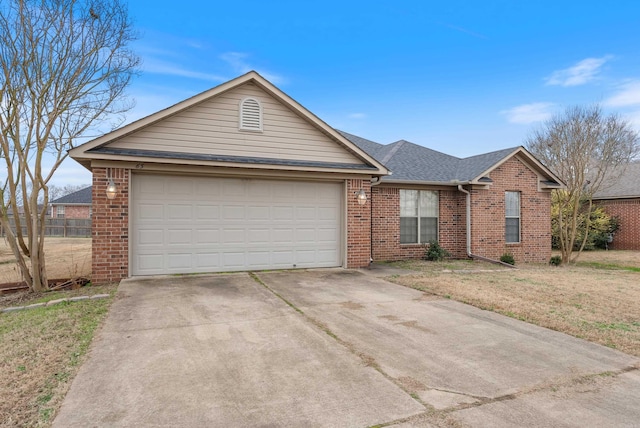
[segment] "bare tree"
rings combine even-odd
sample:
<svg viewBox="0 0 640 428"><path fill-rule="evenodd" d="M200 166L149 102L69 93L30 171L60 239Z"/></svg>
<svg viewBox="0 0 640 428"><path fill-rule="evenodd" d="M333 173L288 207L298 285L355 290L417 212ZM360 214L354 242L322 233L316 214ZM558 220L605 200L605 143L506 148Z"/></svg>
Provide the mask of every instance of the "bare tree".
<svg viewBox="0 0 640 428"><path fill-rule="evenodd" d="M583 249L588 237L590 224L587 216L587 224L583 225L586 229L580 242L576 242L581 214L593 210L593 194L605 187L605 177L608 182L616 181L614 175L619 175L624 172L624 167L640 153L639 137L628 122L615 115L604 115L599 105L589 106L579 106L569 107L562 113L545 122L543 126L533 132L526 142L527 148L564 180L567 186L566 190L558 191L554 198L558 205L558 223L560 230L559 240L563 263L575 262ZM577 253L572 260L571 256L577 246Z"/></svg>
<svg viewBox="0 0 640 428"><path fill-rule="evenodd" d="M0 222L6 231L6 237L24 279L33 291L48 289L44 248L44 221L49 200L48 184L54 173L79 138L118 126L113 120L122 120L122 114L133 106L124 98L124 91L137 69L139 58L128 49L128 44L136 38L125 6L118 0L3 0L0 4L0 158L6 163L7 174L0 188ZM22 225L19 219L14 230L9 227L7 211L18 212L18 200L23 200L26 224ZM45 160L53 164L51 168L44 169ZM27 234L23 235L22 226L26 228Z"/></svg>

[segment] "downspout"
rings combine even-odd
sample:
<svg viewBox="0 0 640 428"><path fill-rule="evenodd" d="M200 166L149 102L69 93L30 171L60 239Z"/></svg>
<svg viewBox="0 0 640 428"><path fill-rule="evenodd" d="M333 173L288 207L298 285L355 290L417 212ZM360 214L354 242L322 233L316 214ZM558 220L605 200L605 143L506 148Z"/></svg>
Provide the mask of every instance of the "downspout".
<svg viewBox="0 0 640 428"><path fill-rule="evenodd" d="M466 194L466 248L467 256L472 259L478 259L483 261L501 265L511 268L516 268L515 266L501 261L492 259L482 256L476 255L471 252L471 200L471 195L469 191L463 188L461 184L458 184L458 190Z"/></svg>
<svg viewBox="0 0 640 428"><path fill-rule="evenodd" d="M458 190L466 194L466 250L468 257L472 258L475 256L471 252L471 215L470 196L471 196L470 192L463 188L461 184L458 184Z"/></svg>
<svg viewBox="0 0 640 428"><path fill-rule="evenodd" d="M378 177L373 177L371 180L370 193L371 197L370 204L370 234L369 232L370 240L370 262L369 264L373 263L373 186L380 184L382 178Z"/></svg>

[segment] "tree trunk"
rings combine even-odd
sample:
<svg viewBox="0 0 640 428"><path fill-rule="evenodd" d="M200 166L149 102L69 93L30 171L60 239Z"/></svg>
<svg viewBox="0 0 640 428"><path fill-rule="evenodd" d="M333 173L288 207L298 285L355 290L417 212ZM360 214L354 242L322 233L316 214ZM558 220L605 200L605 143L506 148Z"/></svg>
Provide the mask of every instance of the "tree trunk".
<svg viewBox="0 0 640 428"><path fill-rule="evenodd" d="M29 287L33 290L31 286L33 282L31 274L25 258L22 253L16 239L16 237L6 217L2 216L0 220L5 231L5 238L8 243L15 258L16 263L23 279Z"/></svg>

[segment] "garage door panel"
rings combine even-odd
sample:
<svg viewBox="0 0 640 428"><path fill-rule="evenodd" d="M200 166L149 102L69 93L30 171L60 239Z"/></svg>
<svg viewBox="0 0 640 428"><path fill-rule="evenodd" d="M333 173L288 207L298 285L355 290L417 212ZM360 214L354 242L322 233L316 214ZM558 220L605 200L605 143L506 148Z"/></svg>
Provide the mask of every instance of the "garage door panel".
<svg viewBox="0 0 640 428"><path fill-rule="evenodd" d="M317 260L321 262L322 263L328 263L335 259L338 255L336 250L332 249L328 249L326 250L318 250L317 253Z"/></svg>
<svg viewBox="0 0 640 428"><path fill-rule="evenodd" d="M272 242L278 244L276 243L292 244L294 240L294 231L289 228L285 229L274 229L272 233Z"/></svg>
<svg viewBox="0 0 640 428"><path fill-rule="evenodd" d="M251 228L248 231L248 238L249 242L253 245L258 244L268 244L270 241L270 230L266 228L261 229Z"/></svg>
<svg viewBox="0 0 640 428"><path fill-rule="evenodd" d="M164 220L164 206L159 204L139 204L137 208L137 215L139 219L146 220Z"/></svg>
<svg viewBox="0 0 640 428"><path fill-rule="evenodd" d="M291 201L294 196L294 189L292 183L288 182L277 182L272 185L273 198L278 199L283 199L289 201Z"/></svg>
<svg viewBox="0 0 640 428"><path fill-rule="evenodd" d="M296 242L299 244L310 244L316 242L318 239L316 233L316 229L310 228L296 228Z"/></svg>
<svg viewBox="0 0 640 428"><path fill-rule="evenodd" d="M223 214L222 218L225 220L236 221L241 220L245 220L245 206L241 205L225 205L222 209Z"/></svg>
<svg viewBox="0 0 640 428"><path fill-rule="evenodd" d="M150 245L155 246L162 245L164 241L164 231L161 229L146 229L137 231L137 242L142 246L148 246Z"/></svg>
<svg viewBox="0 0 640 428"><path fill-rule="evenodd" d="M153 274L159 270L164 269L164 256L160 254L144 254L137 256L138 266L140 270L140 274Z"/></svg>
<svg viewBox="0 0 640 428"><path fill-rule="evenodd" d="M246 240L245 233L245 229L224 229L222 233L222 241L228 244L245 244Z"/></svg>
<svg viewBox="0 0 640 428"><path fill-rule="evenodd" d="M186 220L190 221L193 216L192 209L192 205L180 204L181 205L175 204L171 204L167 206L167 221L178 221L182 222Z"/></svg>
<svg viewBox="0 0 640 428"><path fill-rule="evenodd" d="M167 256L167 264L169 269L172 270L184 269L189 270L192 266L192 255L189 251L188 253L169 253Z"/></svg>
<svg viewBox="0 0 640 428"><path fill-rule="evenodd" d="M195 210L195 219L198 220L205 221L214 220L218 220L219 218L220 207L217 205L196 205Z"/></svg>
<svg viewBox="0 0 640 428"><path fill-rule="evenodd" d="M222 189L222 196L226 197L235 198L239 195L245 195L246 189L246 181L241 179L224 179L221 181Z"/></svg>
<svg viewBox="0 0 640 428"><path fill-rule="evenodd" d="M193 243L192 236L192 229L168 229L167 232L167 240L166 244L169 246L184 245L189 245Z"/></svg>
<svg viewBox="0 0 640 428"><path fill-rule="evenodd" d="M221 234L219 229L198 229L196 236L196 244L209 244L221 241L220 240L220 236Z"/></svg>
<svg viewBox="0 0 640 428"><path fill-rule="evenodd" d="M246 266L245 253L243 252L226 252L222 254L223 260L223 265L231 269L236 268L243 268Z"/></svg>
<svg viewBox="0 0 640 428"><path fill-rule="evenodd" d="M224 178L203 178L134 174L132 188L132 255L133 275L222 271L301 267L328 267L341 265L341 202L344 188L338 183L296 182Z"/></svg>
<svg viewBox="0 0 640 428"><path fill-rule="evenodd" d="M316 219L316 214L317 208L315 207L298 207L296 211L296 220L301 221L315 221Z"/></svg>
<svg viewBox="0 0 640 428"><path fill-rule="evenodd" d="M330 207L320 207L318 210L318 220L325 221L336 221L339 217L339 213L337 209L338 208Z"/></svg>
<svg viewBox="0 0 640 428"><path fill-rule="evenodd" d="M248 209L248 221L260 221L269 220L271 215L270 210L268 206L249 206Z"/></svg>
<svg viewBox="0 0 640 428"><path fill-rule="evenodd" d="M196 264L197 268L204 272L209 271L214 271L220 268L220 257L219 253L200 253L195 255Z"/></svg>
<svg viewBox="0 0 640 428"><path fill-rule="evenodd" d="M294 216L293 215L294 211L291 207L275 206L272 209L272 216L273 220L278 221L284 220L289 221L293 220Z"/></svg>
<svg viewBox="0 0 640 428"><path fill-rule="evenodd" d="M184 197L188 197L193 194L193 188L194 184L192 181L182 180L171 180L166 183L166 193L174 197L180 198Z"/></svg>
<svg viewBox="0 0 640 428"><path fill-rule="evenodd" d="M334 247L336 246L339 240L339 231L336 229L323 229L319 230L317 243L320 245Z"/></svg>

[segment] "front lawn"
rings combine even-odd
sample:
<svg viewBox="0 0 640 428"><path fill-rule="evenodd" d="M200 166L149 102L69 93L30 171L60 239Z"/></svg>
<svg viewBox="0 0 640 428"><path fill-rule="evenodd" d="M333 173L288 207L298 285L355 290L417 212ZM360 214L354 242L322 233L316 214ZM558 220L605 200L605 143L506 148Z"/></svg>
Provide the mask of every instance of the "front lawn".
<svg viewBox="0 0 640 428"><path fill-rule="evenodd" d="M0 426L49 426L59 407L87 351L97 327L101 324L113 299L116 289L115 285L97 287L89 286L76 290L38 294L24 293L0 296L0 308L25 305L81 295L110 294L111 298L64 303L16 312L0 313L0 398Z"/></svg>
<svg viewBox="0 0 640 428"><path fill-rule="evenodd" d="M613 348L640 357L640 253L624 251L603 251L599 252L585 252L576 266L558 267L539 265L518 265L518 270L508 269L485 263L460 261L435 263L423 261L399 262L398 266L417 270L414 274L389 278L393 282L447 298L453 299L544 327L559 331Z"/></svg>

